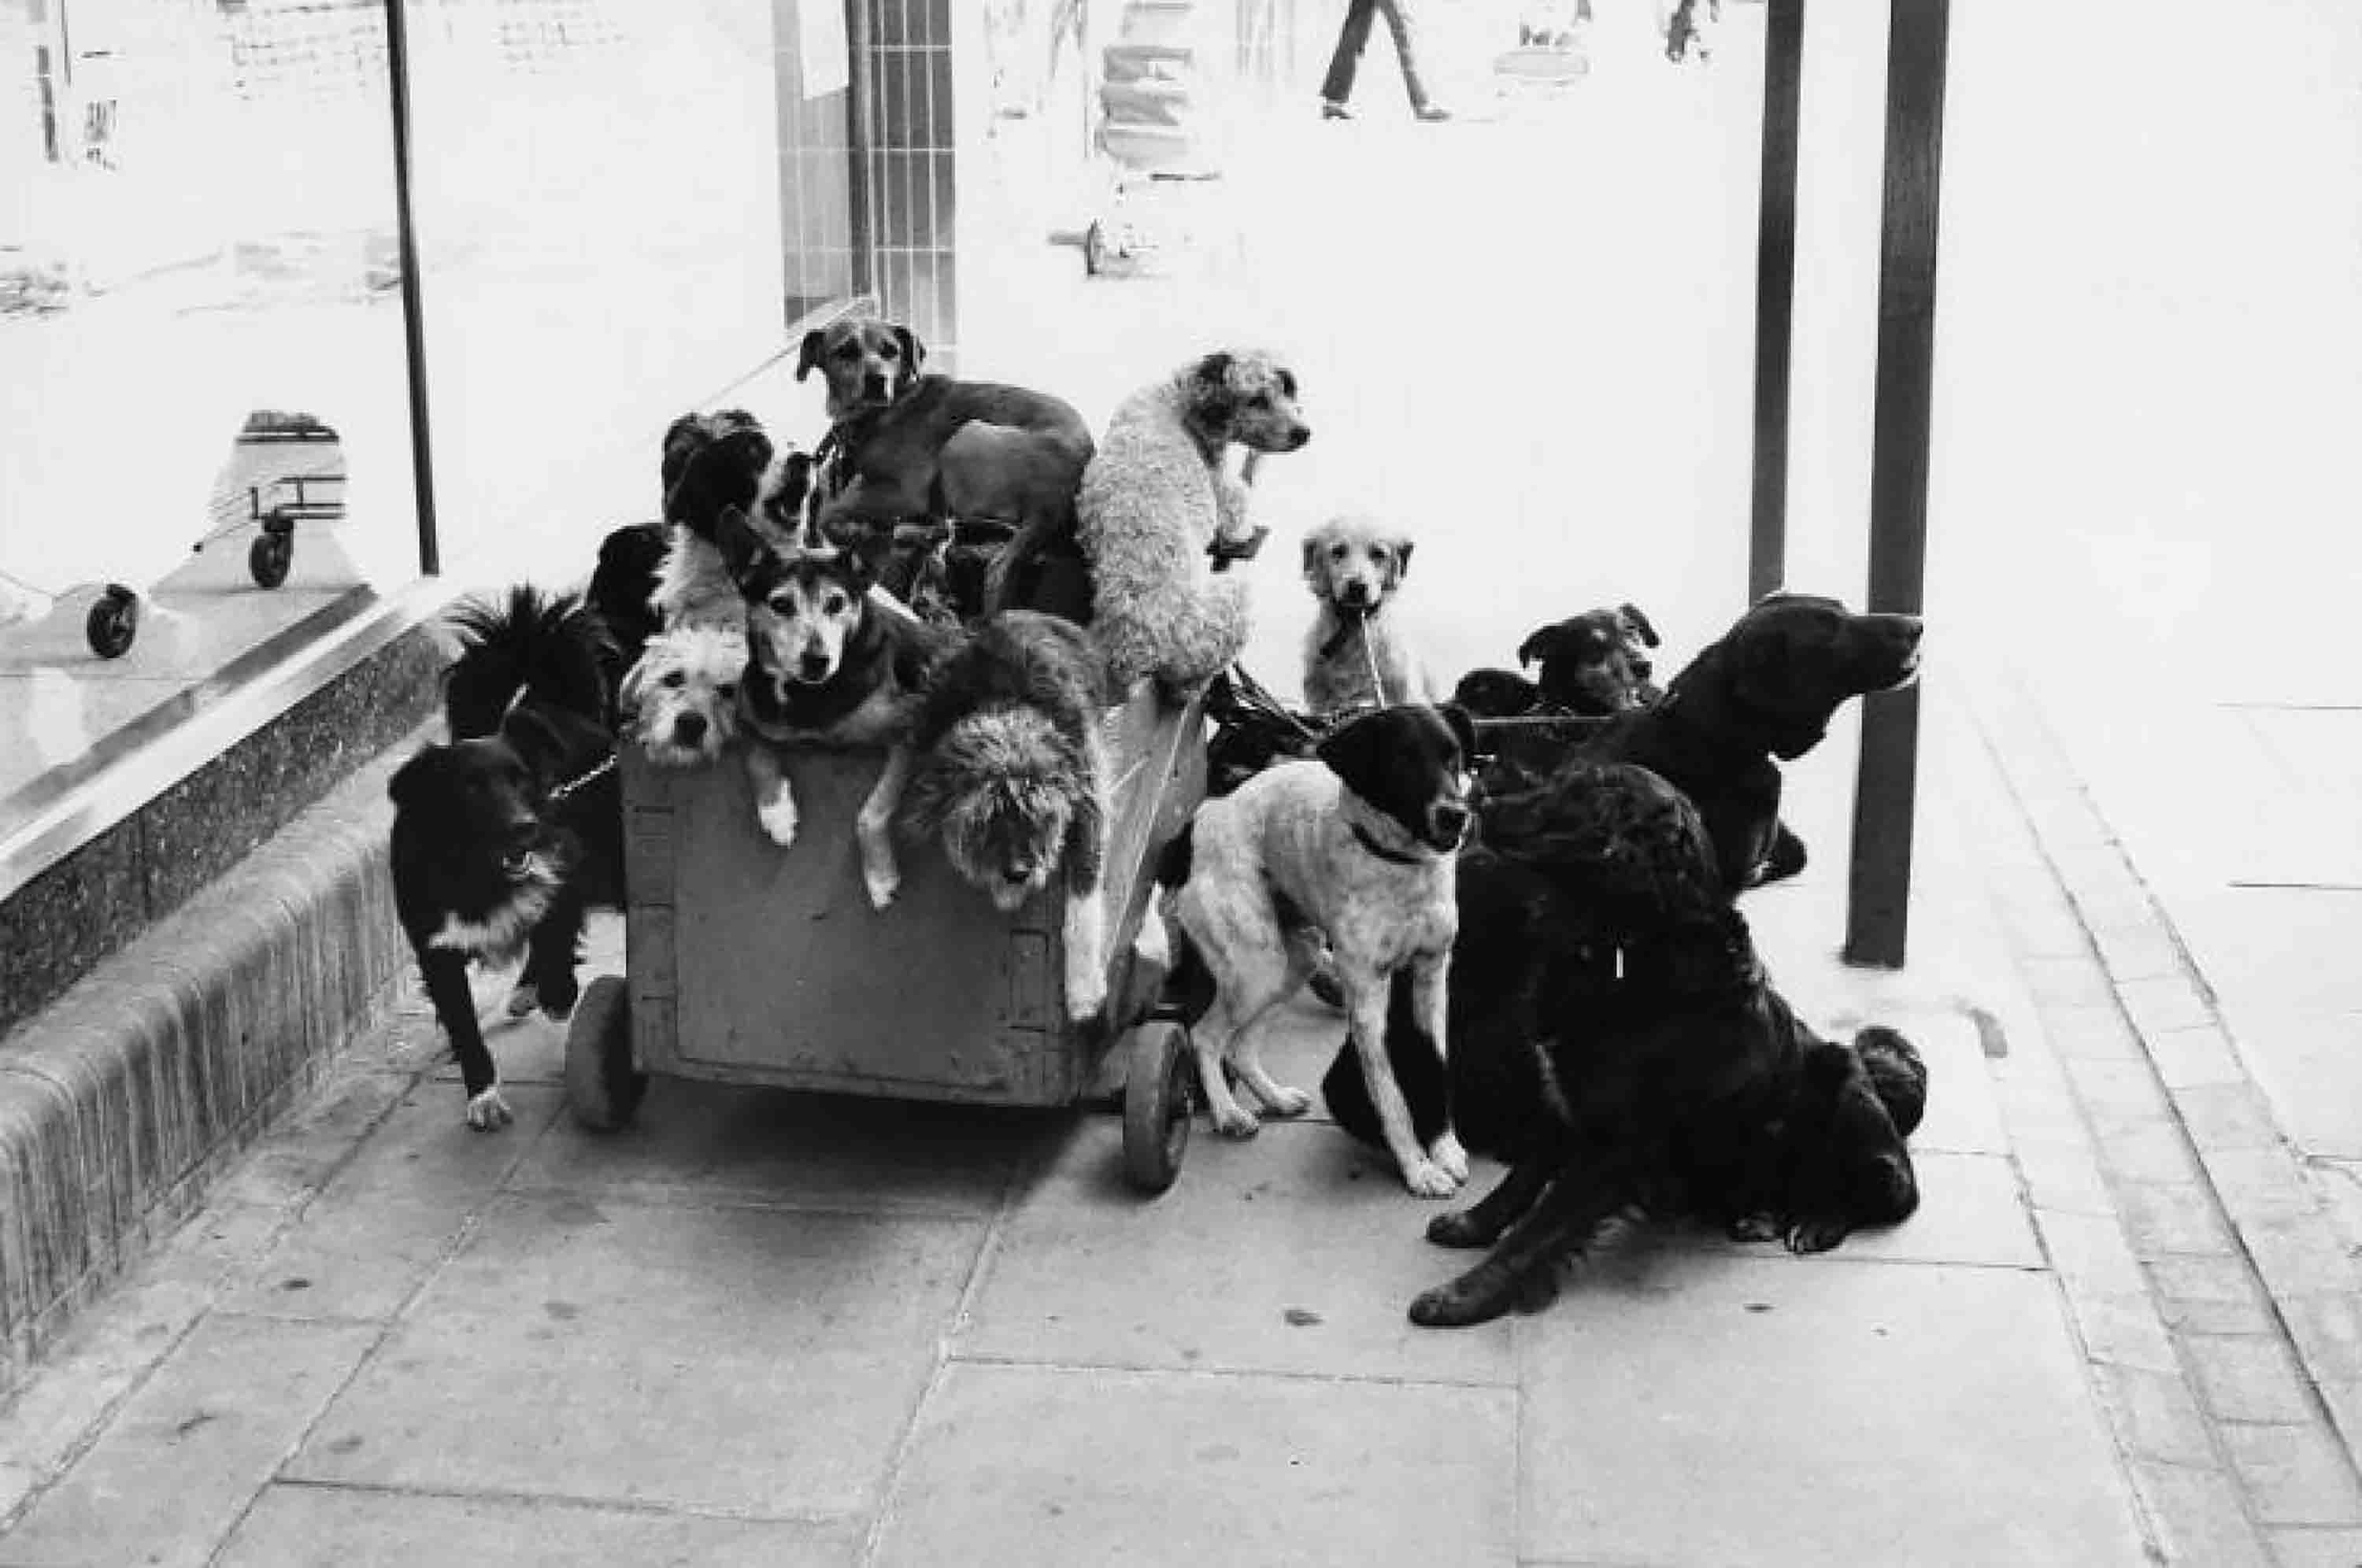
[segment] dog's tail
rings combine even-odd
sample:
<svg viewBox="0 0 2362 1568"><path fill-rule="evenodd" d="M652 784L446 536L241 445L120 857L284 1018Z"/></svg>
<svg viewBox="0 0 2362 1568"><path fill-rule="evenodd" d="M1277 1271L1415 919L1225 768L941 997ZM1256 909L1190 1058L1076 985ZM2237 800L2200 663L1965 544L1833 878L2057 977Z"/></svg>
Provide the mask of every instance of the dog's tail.
<svg viewBox="0 0 2362 1568"><path fill-rule="evenodd" d="M464 600L446 616L463 649L445 678L445 709L451 739L475 738L497 734L509 710L525 695L604 726L610 708L608 684L602 660L613 657L613 641L599 616L576 594L549 595L530 585L518 583L500 598Z"/></svg>
<svg viewBox="0 0 2362 1568"><path fill-rule="evenodd" d="M1927 1070L1921 1055L1906 1036L1891 1028L1872 1024L1857 1032L1852 1044L1899 1134L1908 1137L1923 1121L1927 1089Z"/></svg>

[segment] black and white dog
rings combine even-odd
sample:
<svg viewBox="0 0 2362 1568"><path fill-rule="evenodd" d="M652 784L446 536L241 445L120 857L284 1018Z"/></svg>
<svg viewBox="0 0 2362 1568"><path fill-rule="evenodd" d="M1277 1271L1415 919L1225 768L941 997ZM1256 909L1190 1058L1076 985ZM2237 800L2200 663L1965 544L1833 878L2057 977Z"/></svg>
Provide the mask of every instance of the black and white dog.
<svg viewBox="0 0 2362 1568"><path fill-rule="evenodd" d="M1188 988L1193 967L1210 973L1211 1003L1191 1027L1203 1089L1220 1132L1250 1136L1259 1122L1230 1092L1222 1068L1226 1058L1267 1111L1285 1117L1303 1114L1311 1097L1275 1082L1260 1061L1260 1036L1275 1008L1308 982L1319 961L1316 933L1328 939L1350 1021L1349 1051L1363 1067L1382 1139L1412 1193L1448 1198L1467 1177L1466 1160L1446 1118L1417 1124L1391 1061L1436 1055L1447 1024L1446 973L1459 923L1454 898L1455 858L1474 823L1472 723L1459 708L1397 705L1356 717L1322 737L1316 761L1283 761L1202 807L1164 853L1158 879L1171 889L1177 986ZM1406 1000L1389 1024L1389 992L1400 975ZM1389 1028L1415 1036L1389 1051Z"/></svg>
<svg viewBox="0 0 2362 1568"><path fill-rule="evenodd" d="M551 597L520 585L497 604L472 601L451 613L464 649L445 679L449 743L426 745L393 775L391 857L397 914L414 951L428 995L462 1073L469 1126L489 1132L513 1120L475 1011L467 972L470 961L503 967L524 955L524 969L506 1006L513 1018L539 1007L551 1018L566 1017L576 1001L579 935L589 905L619 905L622 896L622 808L610 723L609 638L596 616L573 595Z"/></svg>

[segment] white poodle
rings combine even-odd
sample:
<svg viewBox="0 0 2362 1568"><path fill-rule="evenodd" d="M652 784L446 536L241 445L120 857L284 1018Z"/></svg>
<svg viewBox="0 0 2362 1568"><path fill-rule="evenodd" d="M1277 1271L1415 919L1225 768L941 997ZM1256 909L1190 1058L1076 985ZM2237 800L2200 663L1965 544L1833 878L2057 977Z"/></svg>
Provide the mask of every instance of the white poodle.
<svg viewBox="0 0 2362 1568"><path fill-rule="evenodd" d="M1194 691L1235 660L1248 635L1245 581L1212 576L1208 550L1218 541L1234 547L1248 540L1247 484L1261 454L1299 449L1311 436L1298 411L1297 377L1267 352L1213 352L1121 402L1083 476L1077 500L1079 538L1091 570L1095 603L1093 629L1107 657L1111 691L1119 695L1145 675L1174 692ZM1234 480L1224 472L1223 460L1232 442L1249 449L1245 474Z"/></svg>

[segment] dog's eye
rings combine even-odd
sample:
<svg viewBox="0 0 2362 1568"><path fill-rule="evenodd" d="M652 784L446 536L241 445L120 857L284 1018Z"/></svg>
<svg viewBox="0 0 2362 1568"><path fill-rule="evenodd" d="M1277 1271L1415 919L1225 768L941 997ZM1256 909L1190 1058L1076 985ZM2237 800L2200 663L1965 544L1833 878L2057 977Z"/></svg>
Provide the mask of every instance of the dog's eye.
<svg viewBox="0 0 2362 1568"><path fill-rule="evenodd" d="M734 700L738 688L735 682L721 684L716 688L717 695L725 701Z"/></svg>
<svg viewBox="0 0 2362 1568"><path fill-rule="evenodd" d="M1248 407L1259 409L1268 409L1272 404L1272 397L1268 392L1258 392L1244 400Z"/></svg>
<svg viewBox="0 0 2362 1568"><path fill-rule="evenodd" d="M845 596L839 592L832 592L824 597L822 607L824 613L832 616L841 614L848 608L849 602Z"/></svg>
<svg viewBox="0 0 2362 1568"><path fill-rule="evenodd" d="M1330 553L1332 559L1342 560L1346 558L1350 553L1349 547L1342 544L1332 546Z"/></svg>
<svg viewBox="0 0 2362 1568"><path fill-rule="evenodd" d="M680 671L672 671L662 677L661 686L669 689L679 689L685 685L685 674Z"/></svg>

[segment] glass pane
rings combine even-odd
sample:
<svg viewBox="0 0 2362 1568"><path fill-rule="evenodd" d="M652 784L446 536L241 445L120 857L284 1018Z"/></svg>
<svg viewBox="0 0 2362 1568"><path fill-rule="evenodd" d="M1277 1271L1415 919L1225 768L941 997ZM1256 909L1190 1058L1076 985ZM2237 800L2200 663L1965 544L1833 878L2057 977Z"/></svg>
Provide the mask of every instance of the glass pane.
<svg viewBox="0 0 2362 1568"><path fill-rule="evenodd" d="M791 292L783 259L783 201L795 197L778 87L783 61L770 0L712 0L690 7L651 0L413 0L414 171L438 515L449 570L470 581L527 577L552 583L587 576L604 529L658 515L657 443L673 416L712 398L779 349Z"/></svg>
<svg viewBox="0 0 2362 1568"><path fill-rule="evenodd" d="M370 592L415 578L418 564L395 233L385 19L376 5L286 6L258 0L0 0L0 834L121 747L142 715L203 697L221 670L351 612Z"/></svg>

